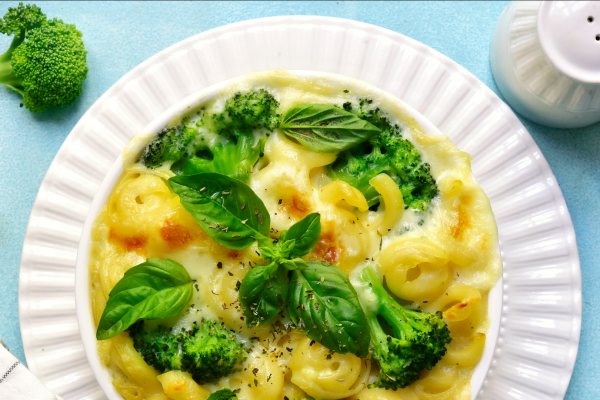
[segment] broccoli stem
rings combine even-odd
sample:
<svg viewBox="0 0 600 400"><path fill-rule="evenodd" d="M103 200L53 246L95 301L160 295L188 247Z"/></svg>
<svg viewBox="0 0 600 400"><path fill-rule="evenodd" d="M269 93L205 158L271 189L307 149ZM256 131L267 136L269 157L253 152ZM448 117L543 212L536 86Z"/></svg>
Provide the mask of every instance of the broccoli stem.
<svg viewBox="0 0 600 400"><path fill-rule="evenodd" d="M365 280L370 283L374 294L376 295L379 301L378 313L389 323L396 338L403 339L406 337L406 333L412 331L412 319L407 318L406 314L411 314L411 312L403 308L394 301L380 282L372 268L368 267L364 271L367 275ZM370 323L379 326L379 329L383 332L376 318L370 318ZM421 330L427 330L427 327L421 327Z"/></svg>
<svg viewBox="0 0 600 400"><path fill-rule="evenodd" d="M389 350L387 335L382 328L377 319L377 315L372 315L367 311L367 317L371 333L371 343L374 347L374 351L378 357L384 357L388 354Z"/></svg>
<svg viewBox="0 0 600 400"><path fill-rule="evenodd" d="M8 50L4 54L0 55L0 81L4 86L13 90L24 97L25 94L22 80L15 75L11 63L11 59L13 51L24 41L25 35L24 31L15 36Z"/></svg>

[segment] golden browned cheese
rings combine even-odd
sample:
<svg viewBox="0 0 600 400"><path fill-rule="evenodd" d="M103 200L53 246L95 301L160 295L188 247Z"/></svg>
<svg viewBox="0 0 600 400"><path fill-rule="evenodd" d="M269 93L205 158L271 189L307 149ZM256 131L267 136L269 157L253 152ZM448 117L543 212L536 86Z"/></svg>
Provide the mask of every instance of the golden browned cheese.
<svg viewBox="0 0 600 400"><path fill-rule="evenodd" d="M126 399L206 399L210 393L221 388L241 389L237 396L242 400L322 399L383 400L466 400L471 398L470 377L482 354L489 324L487 296L501 274L496 225L488 199L471 175L470 156L458 150L446 136L426 134L399 103L368 85L353 80L340 84L324 78L304 79L284 71L271 71L247 76L232 84L203 106L206 112L218 112L227 98L240 90L264 87L276 96L282 112L301 102L339 104L365 97L371 98L401 126L404 137L411 141L429 164L441 192L425 215L406 209L398 188L387 175L380 175L370 182L382 196L382 205L378 211L369 211L364 195L346 183L327 179L324 168L335 160L337 155L315 153L291 141L278 130L271 134L266 143L263 157L253 170L248 184L266 204L275 236L311 212L321 213L322 233L317 244L305 260L325 260L337 265L350 276L369 260L386 280L389 291L429 312L442 311L453 337L446 355L431 371L424 371L417 382L402 390L367 389L367 385L378 378L378 365L370 359L333 353L296 331L286 330L286 320L251 329L246 327L236 288L252 266L264 263L256 253L256 245L240 251L226 249L214 242L182 207L177 196L167 187L166 180L173 175L168 168L150 170L139 164L128 164L93 226L90 265L94 318L98 323L110 291L128 269L151 257L170 258L184 265L199 287L190 303L195 305L168 323L178 330L204 318L218 319L237 333L251 350L241 370L212 384L199 385L186 373L177 370L161 374L148 365L135 350L127 332L97 344L100 358L112 376L115 388ZM127 149L124 159L132 159Z"/></svg>

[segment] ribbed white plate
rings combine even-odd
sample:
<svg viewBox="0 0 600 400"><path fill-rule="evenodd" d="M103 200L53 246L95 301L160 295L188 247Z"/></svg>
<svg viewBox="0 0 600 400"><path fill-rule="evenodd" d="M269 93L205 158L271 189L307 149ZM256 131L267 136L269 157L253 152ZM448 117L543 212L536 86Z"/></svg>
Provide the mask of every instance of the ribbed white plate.
<svg viewBox="0 0 600 400"><path fill-rule="evenodd" d="M21 263L19 298L21 332L28 365L47 387L67 400L104 398L85 356L77 325L74 298L74 278L77 247L87 212L103 178L130 138L166 109L190 94L218 82L250 72L276 68L326 71L361 79L389 92L414 107L452 139L456 146L473 156L473 174L490 198L499 228L500 247L504 264L504 307L496 353L478 399L554 400L564 398L576 358L581 322L581 273L573 226L563 196L545 159L529 134L509 108L488 88L462 67L429 47L392 31L349 20L319 17L275 17L242 22L211 30L178 43L146 61L122 78L95 103L75 127L57 154L42 184L32 211L25 239Z"/></svg>

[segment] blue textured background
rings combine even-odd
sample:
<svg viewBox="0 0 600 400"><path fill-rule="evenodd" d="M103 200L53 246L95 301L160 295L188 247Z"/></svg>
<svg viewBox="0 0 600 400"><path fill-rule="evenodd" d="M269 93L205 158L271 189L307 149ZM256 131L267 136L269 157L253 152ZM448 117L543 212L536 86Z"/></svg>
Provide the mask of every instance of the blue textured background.
<svg viewBox="0 0 600 400"><path fill-rule="evenodd" d="M77 26L83 33L88 55L89 72L82 97L71 107L34 115L19 105L20 98L0 85L0 240L0 262L3 284L0 306L0 335L8 344L15 355L25 362L18 320L18 279L21 250L30 211L39 187L52 160L71 129L92 104L124 74L151 56L173 44L198 33L227 24L253 18L282 15L316 15L342 17L381 26L411 37L443 53L466 68L498 94L489 63L489 45L495 25L507 2L412 2L408 3L326 2L229 3L225 2L195 3L133 3L79 2L58 3L36 2L50 18L58 17ZM583 280L583 319L580 350L566 400L590 400L598 398L600 378L600 253L595 249L600 241L600 124L578 130L562 130L543 127L520 117L547 159L561 187L574 223L581 260ZM9 46L10 38L2 36L0 40L0 53ZM4 14L7 6L16 6L17 2L1 2L0 15Z"/></svg>

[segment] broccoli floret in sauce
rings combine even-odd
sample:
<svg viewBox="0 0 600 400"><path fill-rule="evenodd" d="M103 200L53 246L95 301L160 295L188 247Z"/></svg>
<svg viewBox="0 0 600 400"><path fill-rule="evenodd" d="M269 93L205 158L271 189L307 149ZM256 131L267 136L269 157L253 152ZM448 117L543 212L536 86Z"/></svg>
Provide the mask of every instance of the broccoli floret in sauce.
<svg viewBox="0 0 600 400"><path fill-rule="evenodd" d="M196 325L189 331L183 330L179 333L174 334L168 329L162 328L146 331L143 326L143 322L138 322L129 329L129 333L133 340L136 349L148 364L163 373L168 371L179 370L189 372L197 383L202 384L214 382L240 369L245 358L246 351L244 347L237 339L236 335L213 320L204 320L200 326Z"/></svg>
<svg viewBox="0 0 600 400"><path fill-rule="evenodd" d="M262 153L265 139L255 135L255 131L272 132L277 126L279 117L276 111L279 105L276 99L264 89L237 93L226 101L222 112L214 114L204 113L199 120L184 119L179 126L165 129L158 134L142 153L140 162L150 168L157 168L167 164L177 175L190 175L207 172L215 172L227 175L242 181L247 181L252 167L258 160Z"/></svg>
<svg viewBox="0 0 600 400"><path fill-rule="evenodd" d="M344 181L360 190L365 196L369 206L373 206L380 202L380 194L369 184L370 180L381 173L387 173L398 185L403 197L406 208L411 208L423 211L427 210L431 201L438 193L438 188L435 179L431 176L429 164L423 162L418 151L412 143L402 137L400 126L391 123L388 117L382 115L380 109L372 106L372 101L367 99L361 99L357 108L350 103L345 103L343 107L376 126L381 130L380 134L361 144L341 153L336 161L328 167L328 174L331 179Z"/></svg>

